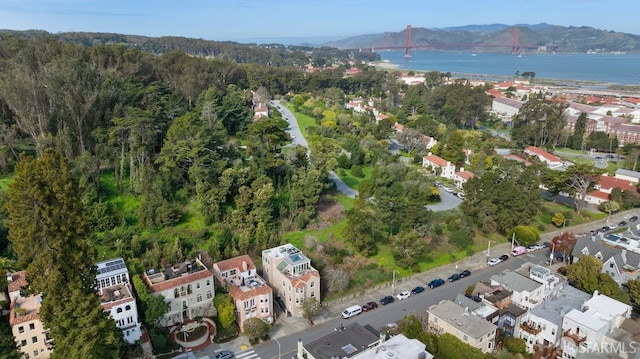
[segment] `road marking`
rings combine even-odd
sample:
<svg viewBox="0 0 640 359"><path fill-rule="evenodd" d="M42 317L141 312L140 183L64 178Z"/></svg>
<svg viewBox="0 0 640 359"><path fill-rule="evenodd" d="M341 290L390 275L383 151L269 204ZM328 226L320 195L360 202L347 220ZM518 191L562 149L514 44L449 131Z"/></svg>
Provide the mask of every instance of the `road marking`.
<svg viewBox="0 0 640 359"><path fill-rule="evenodd" d="M260 359L260 358L257 353L253 350L249 350L251 351L247 351L237 354L235 354L235 358L240 359Z"/></svg>

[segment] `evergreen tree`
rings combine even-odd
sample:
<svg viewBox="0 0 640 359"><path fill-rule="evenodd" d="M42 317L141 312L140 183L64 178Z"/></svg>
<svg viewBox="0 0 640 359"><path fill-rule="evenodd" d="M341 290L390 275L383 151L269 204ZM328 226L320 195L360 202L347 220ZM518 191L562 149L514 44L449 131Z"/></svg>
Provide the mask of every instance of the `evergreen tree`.
<svg viewBox="0 0 640 359"><path fill-rule="evenodd" d="M26 269L30 288L35 293L43 293L40 316L55 342L55 349L52 358L120 358L123 346L122 333L102 309L94 288L96 252L88 244L87 239L91 233L83 214L83 209L78 186L72 177L66 162L55 151L47 150L39 158L35 159L22 155L16 167L15 181L9 187L7 208L9 215L9 237L19 258L19 264Z"/></svg>

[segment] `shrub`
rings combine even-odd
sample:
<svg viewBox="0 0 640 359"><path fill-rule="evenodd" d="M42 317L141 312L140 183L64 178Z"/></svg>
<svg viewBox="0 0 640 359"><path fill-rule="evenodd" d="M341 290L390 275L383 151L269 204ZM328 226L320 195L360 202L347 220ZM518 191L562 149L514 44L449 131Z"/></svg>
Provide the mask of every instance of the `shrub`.
<svg viewBox="0 0 640 359"><path fill-rule="evenodd" d="M504 348L508 350L509 352L514 353L525 353L526 351L526 343L524 339L507 336L504 340Z"/></svg>
<svg viewBox="0 0 640 359"><path fill-rule="evenodd" d="M365 176L362 170L362 167L358 165L355 165L351 167L351 174L356 177L360 178L364 178Z"/></svg>

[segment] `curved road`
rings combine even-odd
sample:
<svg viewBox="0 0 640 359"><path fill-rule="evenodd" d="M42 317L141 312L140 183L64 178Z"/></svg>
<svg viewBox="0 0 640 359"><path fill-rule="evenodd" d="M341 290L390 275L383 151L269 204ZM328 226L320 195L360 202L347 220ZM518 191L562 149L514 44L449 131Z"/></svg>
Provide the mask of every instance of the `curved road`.
<svg viewBox="0 0 640 359"><path fill-rule="evenodd" d="M282 114L284 119L289 123L289 129L287 130L291 136L293 145L300 145L307 148L307 157L310 153L308 143L303 136L296 118L293 113L279 103L280 102L272 99L271 104ZM343 181L332 171L328 175L334 182L338 191L351 198L355 198L358 193L357 191L350 187Z"/></svg>

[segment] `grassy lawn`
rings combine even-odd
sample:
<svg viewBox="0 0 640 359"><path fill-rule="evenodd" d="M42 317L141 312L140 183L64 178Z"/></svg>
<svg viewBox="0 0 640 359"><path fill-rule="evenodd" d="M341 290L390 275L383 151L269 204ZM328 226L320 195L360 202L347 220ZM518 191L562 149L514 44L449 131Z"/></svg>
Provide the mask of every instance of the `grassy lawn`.
<svg viewBox="0 0 640 359"><path fill-rule="evenodd" d="M363 178L356 177L352 175L351 170L345 170L346 174L345 176L341 176L338 174L341 179L350 187L354 189L358 190L359 184L362 182L371 178L371 168L369 167L363 167L362 169L364 176Z"/></svg>
<svg viewBox="0 0 640 359"><path fill-rule="evenodd" d="M556 147L555 152L569 153L577 155L585 155L589 153L586 151L577 150L569 148Z"/></svg>
<svg viewBox="0 0 640 359"><path fill-rule="evenodd" d="M317 126L315 119L311 117L301 113L295 112L294 113L292 109L288 109L292 111L298 122L299 127L302 134L305 138L308 136L307 129L308 127L313 126Z"/></svg>

